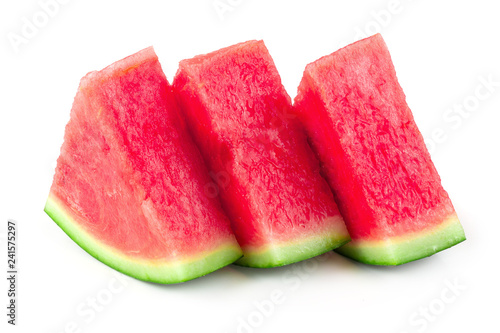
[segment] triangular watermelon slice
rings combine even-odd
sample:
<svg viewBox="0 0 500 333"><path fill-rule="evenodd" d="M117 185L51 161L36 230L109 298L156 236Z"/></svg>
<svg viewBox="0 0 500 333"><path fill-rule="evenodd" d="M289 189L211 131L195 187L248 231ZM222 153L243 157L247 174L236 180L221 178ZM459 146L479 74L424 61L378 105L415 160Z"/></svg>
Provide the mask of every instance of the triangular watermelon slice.
<svg viewBox="0 0 500 333"><path fill-rule="evenodd" d="M233 262L241 257L242 253L230 228L229 221L223 212L217 199L206 196L204 188L211 180L199 152L188 133L179 115L171 87L168 83L152 47L121 60L99 72L88 73L82 80L71 111L71 118L66 127L64 140L45 211L77 244L100 261L122 272L138 279L161 283L177 283L201 276Z"/></svg>
<svg viewBox="0 0 500 333"><path fill-rule="evenodd" d="M295 101L295 110L307 128L313 147L322 163L322 170L332 188L352 239L349 243L337 251L362 262L383 265L396 265L431 255L465 240L465 235L448 195L441 185L439 176L432 162L397 79L388 49L381 36L377 35L357 42L307 65Z"/></svg>
<svg viewBox="0 0 500 333"><path fill-rule="evenodd" d="M282 84L277 70L267 49L262 41L248 41L181 62L173 84L194 138L211 170L214 181L219 185L220 197L245 256L236 263L253 267L269 267L285 265L312 257L331 250L349 241L349 236L328 185L319 172L319 164L308 144L305 132L291 110L291 101Z"/></svg>

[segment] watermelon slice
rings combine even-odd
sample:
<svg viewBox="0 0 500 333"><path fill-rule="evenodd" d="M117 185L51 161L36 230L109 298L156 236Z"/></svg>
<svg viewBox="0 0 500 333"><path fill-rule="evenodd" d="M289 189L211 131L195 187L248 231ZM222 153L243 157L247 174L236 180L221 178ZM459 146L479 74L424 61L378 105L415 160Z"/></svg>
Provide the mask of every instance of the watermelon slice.
<svg viewBox="0 0 500 333"><path fill-rule="evenodd" d="M45 211L77 244L100 261L122 272L138 279L160 283L177 283L201 276L231 263L241 257L242 253L230 228L230 224L218 201L205 195L204 186L211 181L203 160L187 131L179 115L171 87L167 81L153 49L149 48L122 60L98 72L91 72L82 79L72 108L70 120L66 127L64 140Z"/></svg>
<svg viewBox="0 0 500 333"><path fill-rule="evenodd" d="M291 101L285 90L273 61L262 41L248 41L212 53L181 61L173 85L196 143L199 147L217 185L222 202L244 255L236 264L254 267L265 267L280 266L309 258L331 250L347 242L349 237L343 221L328 185L319 172L319 164L308 144L305 132L291 112Z"/></svg>
<svg viewBox="0 0 500 333"><path fill-rule="evenodd" d="M311 143L321 162L322 170L332 189L353 241L337 250L342 254L362 262L381 265L397 265L428 256L465 240L465 235L448 195L441 185L440 178L432 162L397 79L389 52L381 36L378 34L362 40L307 65L295 101L294 108L307 129Z"/></svg>

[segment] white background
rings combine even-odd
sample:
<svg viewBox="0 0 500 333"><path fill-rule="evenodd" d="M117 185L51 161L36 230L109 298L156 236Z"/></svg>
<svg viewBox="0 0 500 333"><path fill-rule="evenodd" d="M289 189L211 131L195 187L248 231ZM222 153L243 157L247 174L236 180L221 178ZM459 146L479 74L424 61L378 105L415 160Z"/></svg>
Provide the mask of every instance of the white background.
<svg viewBox="0 0 500 333"><path fill-rule="evenodd" d="M500 27L499 10L491 0L459 1L402 0L398 1L266 1L262 0L144 1L69 1L47 16L38 1L1 1L0 76L0 223L0 268L0 305L1 331L8 327L9 332L289 332L447 332L498 331L499 293L498 282L499 188L500 100ZM305 65L361 37L362 30L368 34L381 31L390 49L399 79L418 125L427 140L434 161L466 231L467 241L432 257L398 267L374 267L356 263L335 254L280 268L261 270L230 266L202 278L179 285L164 286L141 282L119 274L94 259L72 242L43 211L73 99L82 76L150 45L154 46L170 82L180 60L249 39L264 39L282 76L285 87L293 99ZM18 327L6 325L6 225L9 218L17 220L19 227ZM279 303L270 307L271 293L284 293ZM40 25L36 32L23 29L27 21ZM230 6L222 13L214 9L214 3ZM25 40L17 46L10 42L14 35ZM91 308L92 298L97 300L96 309Z"/></svg>

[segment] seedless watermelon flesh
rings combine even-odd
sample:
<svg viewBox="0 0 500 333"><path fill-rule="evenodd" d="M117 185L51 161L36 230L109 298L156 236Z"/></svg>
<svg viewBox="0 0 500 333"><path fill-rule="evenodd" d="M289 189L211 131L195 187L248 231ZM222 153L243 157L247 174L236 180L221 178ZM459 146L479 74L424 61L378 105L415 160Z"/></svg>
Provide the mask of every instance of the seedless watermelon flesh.
<svg viewBox="0 0 500 333"><path fill-rule="evenodd" d="M207 191L220 196L244 255L237 263L241 265L256 267L280 266L309 258L331 250L347 242L349 237L346 229L328 185L319 172L319 164L307 143L306 135L291 111L291 101L285 90L273 61L262 41L249 41L181 62L173 84L188 123L220 192Z"/></svg>
<svg viewBox="0 0 500 333"><path fill-rule="evenodd" d="M465 235L448 195L441 185L440 178L432 162L397 79L389 52L381 36L378 34L348 46L307 65L295 99L294 109L307 128L311 143L321 162L322 170L332 189L353 241L338 249L340 253L362 262L380 265L397 265L428 256L465 240Z"/></svg>
<svg viewBox="0 0 500 333"><path fill-rule="evenodd" d="M171 87L168 83L152 47L121 60L99 72L91 72L82 79L72 107L71 116L65 130L64 140L45 211L77 244L100 261L122 272L138 279L160 283L177 283L201 276L233 262L243 255L218 200L205 196L204 186L211 181L201 156L188 133L179 115Z"/></svg>

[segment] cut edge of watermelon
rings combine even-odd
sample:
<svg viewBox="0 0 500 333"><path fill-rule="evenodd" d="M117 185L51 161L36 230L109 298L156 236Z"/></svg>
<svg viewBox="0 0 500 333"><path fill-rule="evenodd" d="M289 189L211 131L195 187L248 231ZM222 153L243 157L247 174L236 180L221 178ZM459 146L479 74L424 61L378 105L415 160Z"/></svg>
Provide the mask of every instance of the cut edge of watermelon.
<svg viewBox="0 0 500 333"><path fill-rule="evenodd" d="M465 240L465 232L455 212L446 217L438 226L405 236L398 236L383 240L372 241L354 240L347 244L335 250L338 253L355 260L367 264L389 266L399 265L416 260L424 258L451 247Z"/></svg>
<svg viewBox="0 0 500 333"><path fill-rule="evenodd" d="M331 221L332 227L327 230L316 233L300 239L256 248L244 248L245 255L234 263L237 265L258 268L266 268L283 266L312 258L333 250L349 242L350 237L344 224L343 219L339 216L334 217L330 217Z"/></svg>
<svg viewBox="0 0 500 333"><path fill-rule="evenodd" d="M175 263L159 260L145 260L129 258L110 246L100 242L76 223L70 211L66 209L64 203L55 194L51 192L47 200L44 210L63 231L77 244L92 256L103 263L125 274L140 280L163 284L173 284L188 281L205 275L232 263L242 256L241 249L232 243L226 245L222 245L218 248L204 255L200 255Z"/></svg>

